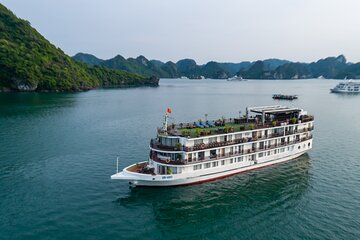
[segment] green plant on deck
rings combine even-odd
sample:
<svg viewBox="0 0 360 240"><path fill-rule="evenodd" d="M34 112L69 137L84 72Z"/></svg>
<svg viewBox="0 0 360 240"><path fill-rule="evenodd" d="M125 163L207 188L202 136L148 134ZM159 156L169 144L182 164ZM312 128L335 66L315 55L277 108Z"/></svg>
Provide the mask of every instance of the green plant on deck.
<svg viewBox="0 0 360 240"><path fill-rule="evenodd" d="M293 124L297 123L298 119L294 117L295 118L291 118L290 121L290 123Z"/></svg>
<svg viewBox="0 0 360 240"><path fill-rule="evenodd" d="M196 128L195 131L195 135L198 137L200 137L201 133L202 135L202 130L200 128Z"/></svg>
<svg viewBox="0 0 360 240"><path fill-rule="evenodd" d="M277 121L272 121L272 125L273 127L277 126Z"/></svg>
<svg viewBox="0 0 360 240"><path fill-rule="evenodd" d="M190 136L190 131L185 129L186 130L181 130L182 137L183 136Z"/></svg>
<svg viewBox="0 0 360 240"><path fill-rule="evenodd" d="M172 169L169 167L167 167L167 174L172 174Z"/></svg>
<svg viewBox="0 0 360 240"><path fill-rule="evenodd" d="M255 125L253 124L249 124L249 129L251 130L255 129Z"/></svg>
<svg viewBox="0 0 360 240"><path fill-rule="evenodd" d="M175 148L178 150L181 150L182 146L182 144L178 142L178 143L175 144Z"/></svg>

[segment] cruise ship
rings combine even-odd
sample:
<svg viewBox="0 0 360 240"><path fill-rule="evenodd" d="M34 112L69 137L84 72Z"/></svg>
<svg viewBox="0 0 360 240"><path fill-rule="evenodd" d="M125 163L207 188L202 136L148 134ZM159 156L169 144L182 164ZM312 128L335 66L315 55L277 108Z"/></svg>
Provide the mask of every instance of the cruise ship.
<svg viewBox="0 0 360 240"><path fill-rule="evenodd" d="M360 82L355 82L351 80L350 80L346 82L342 82L335 86L334 88L330 89L331 92L336 93L360 93L360 89L359 91L360 86Z"/></svg>
<svg viewBox="0 0 360 240"><path fill-rule="evenodd" d="M128 181L131 187L140 186L174 186L195 184L222 178L243 172L295 159L308 151L312 148L312 131L314 127L314 118L302 109L278 105L274 106L247 107L245 115L228 119L224 118L212 121L206 119L205 121L200 120L189 123L169 124L169 117L172 113L170 108L166 111L163 127L157 129L157 137L150 140L150 150L148 160L136 163L127 167L111 176L111 179Z"/></svg>

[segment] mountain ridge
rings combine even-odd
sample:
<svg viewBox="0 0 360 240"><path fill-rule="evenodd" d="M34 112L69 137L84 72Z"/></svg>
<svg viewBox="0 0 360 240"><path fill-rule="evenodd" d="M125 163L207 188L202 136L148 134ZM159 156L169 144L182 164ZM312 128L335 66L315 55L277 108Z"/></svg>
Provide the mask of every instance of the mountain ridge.
<svg viewBox="0 0 360 240"><path fill-rule="evenodd" d="M310 63L292 62L288 60L272 58L250 62L251 61L244 61L239 63L210 61L205 64L197 64L195 60L188 58L182 59L174 63L170 61L165 63L155 59L149 60L145 57L141 55L135 59L140 59L148 65L134 61L134 58L125 58L120 55L118 55L113 58L101 61L98 65L116 69L124 70L136 73L140 73L149 76L151 74L160 78L178 78L184 76L193 79L204 78L226 79L236 75L248 79L295 79L316 78L320 77L327 78L335 78L339 79L347 76L353 78L360 78L359 69L360 64L350 68L354 64L347 61L344 55L340 55L336 57L327 57ZM86 59L87 54L83 53L77 53L74 57L80 55L83 63L92 64L95 55ZM122 59L122 64L117 64L115 60L117 57Z"/></svg>

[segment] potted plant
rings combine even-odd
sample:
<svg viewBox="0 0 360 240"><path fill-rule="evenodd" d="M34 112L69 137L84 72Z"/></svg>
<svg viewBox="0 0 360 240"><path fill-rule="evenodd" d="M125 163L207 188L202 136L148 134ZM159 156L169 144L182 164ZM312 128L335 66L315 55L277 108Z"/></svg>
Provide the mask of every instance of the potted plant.
<svg viewBox="0 0 360 240"><path fill-rule="evenodd" d="M178 142L178 143L175 144L175 148L178 150L181 150L182 146L182 144Z"/></svg>
<svg viewBox="0 0 360 240"><path fill-rule="evenodd" d="M295 118L291 118L290 121L290 123L293 124L297 123L297 118L293 117Z"/></svg>
<svg viewBox="0 0 360 240"><path fill-rule="evenodd" d="M195 130L195 134L198 138L200 136L202 131L198 128L196 129Z"/></svg>
<svg viewBox="0 0 360 240"><path fill-rule="evenodd" d="M277 122L276 121L272 121L272 125L273 127L277 126Z"/></svg>

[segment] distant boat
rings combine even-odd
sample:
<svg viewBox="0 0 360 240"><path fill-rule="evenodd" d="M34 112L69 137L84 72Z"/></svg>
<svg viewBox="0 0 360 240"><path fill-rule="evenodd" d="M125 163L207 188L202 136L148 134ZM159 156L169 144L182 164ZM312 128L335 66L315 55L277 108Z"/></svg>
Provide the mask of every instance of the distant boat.
<svg viewBox="0 0 360 240"><path fill-rule="evenodd" d="M180 79L189 79L189 78L185 76L181 76Z"/></svg>
<svg viewBox="0 0 360 240"><path fill-rule="evenodd" d="M360 82L358 81L355 82L351 80L346 81L348 82L341 82L333 88L329 90L333 93L360 93Z"/></svg>
<svg viewBox="0 0 360 240"><path fill-rule="evenodd" d="M274 99L281 100L293 100L298 99L298 96L296 95L288 95L278 94L274 94L272 98Z"/></svg>
<svg viewBox="0 0 360 240"><path fill-rule="evenodd" d="M316 78L318 79L324 79L326 78L322 75L318 77Z"/></svg>
<svg viewBox="0 0 360 240"><path fill-rule="evenodd" d="M239 76L236 75L232 77L227 79L227 81L247 81L244 79L240 76Z"/></svg>

